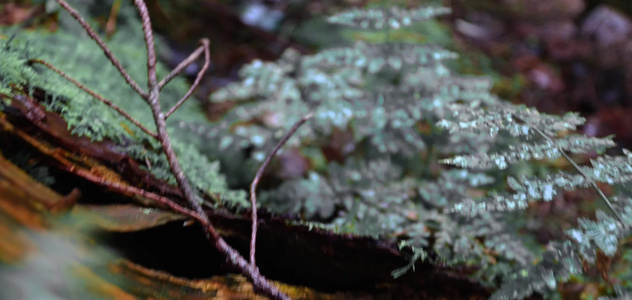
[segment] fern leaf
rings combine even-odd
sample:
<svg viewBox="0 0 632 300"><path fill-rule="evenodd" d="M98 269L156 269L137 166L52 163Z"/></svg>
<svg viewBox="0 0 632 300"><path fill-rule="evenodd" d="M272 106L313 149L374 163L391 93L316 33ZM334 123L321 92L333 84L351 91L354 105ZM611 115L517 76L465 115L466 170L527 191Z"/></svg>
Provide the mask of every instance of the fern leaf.
<svg viewBox="0 0 632 300"><path fill-rule="evenodd" d="M492 136L496 136L500 130L508 132L513 136L531 136L535 135L534 129L538 129L550 136L555 136L558 131L569 130L575 130L577 126L582 125L586 120L576 113L569 113L562 117L551 115L541 113L534 109L530 109L523 106L516 106L509 104L503 104L501 105L496 105L485 108L480 106L454 105L450 107L456 121L443 120L438 123L439 126L449 130L450 133L459 132L472 132L487 133Z"/></svg>
<svg viewBox="0 0 632 300"><path fill-rule="evenodd" d="M591 177L587 178L581 174L576 174L564 172L560 172L554 175L548 174L542 178L522 176L519 180L510 176L507 180L509 187L514 190L514 193L494 193L489 197L476 200L470 199L466 199L462 202L455 205L450 211L472 216L482 212L493 211L512 211L527 208L529 200L538 200L551 201L557 194L559 190L565 190L569 191L581 188L586 188L591 186L592 180L606 182L612 184L632 181L631 165L628 161L628 163L616 166L629 172L624 173L618 172L620 169L606 168L604 163L596 168L582 167L585 173Z"/></svg>
<svg viewBox="0 0 632 300"><path fill-rule="evenodd" d="M405 67L418 66L431 67L444 60L458 58L458 54L434 45L422 45L402 43L374 44L370 45L362 42L356 42L353 47L339 48L328 49L313 55L304 57L301 63L302 69L307 69L316 67L321 68L356 68L369 71L367 72L374 74L382 70L382 68L388 66L395 70L400 70Z"/></svg>
<svg viewBox="0 0 632 300"><path fill-rule="evenodd" d="M406 9L394 6L389 8L352 9L329 17L327 20L331 23L345 25L351 27L363 29L370 29L381 30L387 27L394 29L411 26L415 23L439 16L451 13L451 9L444 7L423 7L415 9Z"/></svg>
<svg viewBox="0 0 632 300"><path fill-rule="evenodd" d="M562 151L566 151L572 153L585 153L593 150L602 151L606 148L616 146L611 137L603 138L588 137L581 135L572 135L554 140L554 143L547 141L528 141L508 146L508 151L490 154L481 153L465 156L457 156L442 161L443 163L456 165L463 168L484 169L505 169L510 165L522 161L528 161L534 159L538 160L545 159L553 160L562 156Z"/></svg>

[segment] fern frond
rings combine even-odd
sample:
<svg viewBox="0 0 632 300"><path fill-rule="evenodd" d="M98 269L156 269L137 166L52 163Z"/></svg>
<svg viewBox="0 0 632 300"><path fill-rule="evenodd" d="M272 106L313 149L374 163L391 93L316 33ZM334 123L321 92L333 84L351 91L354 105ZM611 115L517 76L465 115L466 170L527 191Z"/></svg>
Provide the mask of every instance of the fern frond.
<svg viewBox="0 0 632 300"><path fill-rule="evenodd" d="M496 136L501 130L506 131L513 136L532 136L536 134L535 129L541 130L545 134L551 136L556 136L558 131L575 130L577 126L582 125L586 120L577 113L568 113L562 117L553 115L543 114L534 109L508 104L500 104L498 105L490 106L486 108L478 105L454 105L450 107L456 121L443 120L438 123L439 126L449 130L450 133L461 132L470 132L487 133L491 136Z"/></svg>
<svg viewBox="0 0 632 300"><path fill-rule="evenodd" d="M259 60L256 60L245 66L240 72L240 77L245 80L231 84L215 93L211 99L215 102L223 102L229 100L245 100L256 97L261 97L265 98L272 97L279 97L281 101L290 100L299 100L300 95L296 86L298 84L287 74L292 71L291 65L286 65L274 63L265 63Z"/></svg>
<svg viewBox="0 0 632 300"><path fill-rule="evenodd" d="M591 263L595 263L595 250L598 249L608 256L614 256L618 250L618 244L619 238L623 235L624 229L617 221L600 210L597 210L596 215L597 220L595 221L583 218L579 218L579 228L570 229L565 232L573 241L584 259Z"/></svg>
<svg viewBox="0 0 632 300"><path fill-rule="evenodd" d="M632 181L632 153L626 150L626 156L619 156L615 157L607 156L591 160L592 167L586 166L579 166L581 173L558 172L557 174L548 174L542 178L524 176L518 179L509 176L507 180L508 185L515 193L494 193L490 197L476 200L466 199L453 207L450 211L472 216L482 212L493 211L510 211L527 208L529 200L538 200L551 201L560 190L572 191L581 188L591 187L595 181L611 184L624 183Z"/></svg>
<svg viewBox="0 0 632 300"><path fill-rule="evenodd" d="M381 30L387 27L394 29L411 26L415 23L439 16L451 13L451 9L444 7L424 7L413 9L409 9L393 6L388 8L353 9L331 16L327 20L331 23L345 25L351 27L363 29L368 29Z"/></svg>
<svg viewBox="0 0 632 300"><path fill-rule="evenodd" d="M464 156L456 156L452 158L443 160L443 163L455 165L462 168L485 169L505 169L510 165L522 161L537 160L546 159L553 160L562 156L562 151L566 151L570 153L586 153L590 151L596 150L600 152L607 148L616 146L611 137L601 138L588 137L581 135L571 135L561 138L555 139L555 143L544 141L535 141L533 140L509 145L507 151L492 154L480 153Z"/></svg>
<svg viewBox="0 0 632 300"><path fill-rule="evenodd" d="M302 68L307 69L316 67L325 69L330 68L355 68L365 70L370 73L374 74L382 70L382 68L387 66L395 70L400 70L405 67L418 66L431 67L444 60L458 58L458 54L434 45L423 45L403 43L371 44L367 44L362 42L356 42L353 47L338 48L328 49L313 55L305 56L302 61Z"/></svg>

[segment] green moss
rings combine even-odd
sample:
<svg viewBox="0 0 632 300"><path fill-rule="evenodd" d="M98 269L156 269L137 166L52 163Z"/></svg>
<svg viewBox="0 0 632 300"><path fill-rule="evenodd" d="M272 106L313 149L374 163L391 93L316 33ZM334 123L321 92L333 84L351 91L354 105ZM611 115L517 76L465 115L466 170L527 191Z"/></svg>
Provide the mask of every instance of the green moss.
<svg viewBox="0 0 632 300"><path fill-rule="evenodd" d="M125 110L146 127L151 129L155 127L149 107L143 99L133 91L107 59L100 48L87 36L67 33L63 28L54 33L39 31L26 31L16 28L0 28L0 33L14 38L0 42L0 92L9 94L17 91L15 87L24 87L30 95L36 88L46 92L46 108L59 113L66 121L74 134L88 137L95 141L108 139L118 143L121 149L139 161L150 161L152 165L151 172L161 179L173 180L166 160L159 147L158 143L113 110L81 90L57 74L41 65L28 65L27 60L35 58L45 60ZM194 186L206 193L220 194L221 198L231 203L245 204L245 194L228 190L225 180L216 164L203 157L195 148L187 147L187 143L178 138L178 133L171 130L173 143L183 167ZM140 23L136 18L128 18L120 24L117 32L106 42L113 53L141 87L146 86L146 53ZM189 86L183 78L175 78L161 93L161 105L166 110L185 94ZM206 123L202 110L195 101L188 101L168 122L172 128L180 118ZM169 71L162 65L158 65L158 78L166 75ZM122 8L123 17L134 9L129 3Z"/></svg>

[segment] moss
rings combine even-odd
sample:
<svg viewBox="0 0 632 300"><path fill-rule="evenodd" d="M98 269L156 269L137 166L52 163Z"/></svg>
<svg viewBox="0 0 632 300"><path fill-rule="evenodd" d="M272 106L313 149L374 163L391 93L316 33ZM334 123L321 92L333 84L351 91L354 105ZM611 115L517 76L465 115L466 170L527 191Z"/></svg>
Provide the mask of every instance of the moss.
<svg viewBox="0 0 632 300"><path fill-rule="evenodd" d="M74 134L89 137L94 141L108 139L115 142L135 160L152 162L151 172L161 179L173 180L164 156L161 152L158 143L113 110L79 89L57 74L40 65L28 65L27 60L35 58L45 60L122 108L148 128L155 129L150 109L144 100L132 90L107 59L100 48L88 37L69 33L62 29L54 33L39 31L26 31L16 28L0 28L0 33L14 38L0 42L0 91L7 94L16 92L15 87L25 87L30 95L37 88L46 92L46 109L60 113ZM222 199L232 203L246 204L245 194L228 190L225 180L216 164L203 157L196 149L190 147L172 130L172 141L183 167L194 186L207 193L220 194ZM120 24L118 31L107 42L110 49L140 86L146 86L146 55L140 23L137 19L131 18ZM185 94L189 87L184 78L175 78L161 93L162 108L166 110ZM189 101L169 119L171 127L181 118L198 122L207 122L201 109L195 101ZM169 73L165 66L158 65L159 78ZM129 3L123 9L133 9Z"/></svg>

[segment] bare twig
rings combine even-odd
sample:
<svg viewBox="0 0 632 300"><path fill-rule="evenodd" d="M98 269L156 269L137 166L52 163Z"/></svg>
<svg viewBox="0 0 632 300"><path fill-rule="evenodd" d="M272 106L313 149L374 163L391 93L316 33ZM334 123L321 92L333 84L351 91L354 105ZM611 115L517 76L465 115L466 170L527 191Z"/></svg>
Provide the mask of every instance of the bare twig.
<svg viewBox="0 0 632 300"><path fill-rule="evenodd" d="M258 223L256 189L259 182L265 170L278 151L297 130L301 126L306 122L313 117L313 113L309 113L294 124L291 128L275 146L271 152L267 156L259 168L251 184L250 189L251 213L252 227L251 231L250 252L250 264L253 266L257 265L255 260L256 244Z"/></svg>
<svg viewBox="0 0 632 300"><path fill-rule="evenodd" d="M204 52L205 45L210 45L210 41L205 38L200 41L201 45L199 47L177 66L165 77L160 81L159 86L161 89L165 86L174 78L187 68L191 64L198 59L200 55ZM202 73L204 72L199 72Z"/></svg>
<svg viewBox="0 0 632 300"><path fill-rule="evenodd" d="M156 72L156 56L154 46L154 38L148 11L143 0L133 0L140 14L147 53L148 87L148 93L143 92L131 78L92 29L74 9L63 0L56 0L61 6L67 10L78 20L88 33L101 47L110 61L117 67L130 86L146 100L151 109L157 129L156 139L160 142L172 172L183 195L193 210L189 210L170 200L166 201L171 209L196 219L202 226L208 239L213 243L217 250L225 256L229 264L239 269L252 283L256 289L275 299L290 299L260 274L258 268L250 263L233 248L227 244L212 224L208 216L198 201L194 192L188 181L173 149L167 129L166 118L172 111L167 114L163 113L159 99L161 86L167 83L176 74L182 71L188 62L181 64L164 80L158 83ZM198 75L194 85L172 110L174 110L188 98L197 85L208 65L210 58L208 47L208 41L203 42L202 48L205 53L205 67ZM165 199L157 199L154 201L159 202ZM197 54L190 57L200 56Z"/></svg>
<svg viewBox="0 0 632 300"><path fill-rule="evenodd" d="M202 67L198 73L195 80L185 95L166 113L165 118L166 119L182 105L191 95L196 89L201 81L202 77L206 72L210 64L210 49L209 51L210 41L207 39L202 39L200 42L202 45L191 55L184 61L175 68L170 75L179 73L185 68L193 62L199 55L199 51L202 50L204 51L205 61ZM161 84L164 82L166 84L172 79L164 80L169 78L164 78L159 84L159 88L162 88Z"/></svg>
<svg viewBox="0 0 632 300"><path fill-rule="evenodd" d="M95 175L84 169L75 168L71 166L66 170L99 185L107 187L124 195L134 195L142 197L163 205L176 212L197 220L202 218L195 212L167 198L154 193L148 192L142 189L134 187L135 186L126 185L108 180Z"/></svg>
<svg viewBox="0 0 632 300"><path fill-rule="evenodd" d="M147 51L148 82L149 94L147 100L150 105L155 121L159 140L169 163L171 170L175 177L179 187L189 204L199 215L198 221L202 224L205 230L207 238L213 242L215 246L227 259L230 264L239 268L244 275L260 290L269 296L278 299L290 299L286 295L281 292L261 275L257 267L249 264L238 252L227 244L211 223L207 215L200 204L196 199L193 191L180 165L171 143L166 124L166 116L162 111L159 99L160 87L156 78L156 59L154 47L153 34L148 12L144 1L140 0L133 1L138 8L141 17Z"/></svg>
<svg viewBox="0 0 632 300"><path fill-rule="evenodd" d="M91 27L76 10L63 0L54 0L59 4L73 16L80 24L86 31L89 36L100 46L106 56L118 70L122 76L131 87L140 95L144 98L147 98L147 93L143 91L122 66L118 60L114 56L112 52Z"/></svg>
<svg viewBox="0 0 632 300"><path fill-rule="evenodd" d="M175 177L179 187L187 200L197 213L203 216L206 216L200 204L195 198L194 192L185 176L173 149L167 129L165 117L159 99L159 91L156 73L156 58L155 54L153 34L147 8L143 0L134 0L135 4L138 8L141 17L147 51L148 85L149 91L149 95L147 99L151 109L157 129L157 137L167 158L170 168Z"/></svg>
<svg viewBox="0 0 632 300"><path fill-rule="evenodd" d="M57 73L90 95L112 108L146 133L155 138L157 137L156 133L155 133L144 126L125 111L110 101L85 86L72 78L62 71L47 62L43 60L37 59L31 59L28 63L36 63L41 64L45 66L53 71Z"/></svg>

